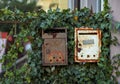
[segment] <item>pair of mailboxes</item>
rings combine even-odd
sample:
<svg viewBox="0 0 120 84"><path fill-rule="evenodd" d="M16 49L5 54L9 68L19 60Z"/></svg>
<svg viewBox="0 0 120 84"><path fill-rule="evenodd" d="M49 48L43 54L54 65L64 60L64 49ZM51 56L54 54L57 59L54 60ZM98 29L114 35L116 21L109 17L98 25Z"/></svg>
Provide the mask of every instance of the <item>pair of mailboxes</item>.
<svg viewBox="0 0 120 84"><path fill-rule="evenodd" d="M69 52L67 54L67 29L65 28L53 28L55 29L50 29L43 31L42 32L42 37L44 40L44 42L42 46L42 62L43 66L61 65L67 65L68 63L68 59L67 55ZM98 62L100 54L101 42L101 31L99 29L95 30L91 28L75 28L75 57L74 55L75 62Z"/></svg>

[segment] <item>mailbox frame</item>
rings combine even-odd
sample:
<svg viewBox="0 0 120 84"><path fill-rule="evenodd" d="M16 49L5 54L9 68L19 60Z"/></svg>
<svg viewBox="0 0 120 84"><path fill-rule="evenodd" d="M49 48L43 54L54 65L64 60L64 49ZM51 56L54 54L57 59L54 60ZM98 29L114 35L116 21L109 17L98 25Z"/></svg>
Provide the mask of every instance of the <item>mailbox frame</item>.
<svg viewBox="0 0 120 84"><path fill-rule="evenodd" d="M101 51L101 30L100 29L86 28L75 28L75 32L74 30L75 34L75 57L74 55L75 62L99 62L99 59ZM88 34L94 34L95 35L96 34L98 38L98 43L99 49L97 53L98 53L98 59L79 59L78 56L78 31L82 31L80 32L84 31L84 33L82 33L83 35ZM85 32L86 30L86 34Z"/></svg>
<svg viewBox="0 0 120 84"><path fill-rule="evenodd" d="M52 29L48 29L48 31L51 31L50 33L49 32L44 32L47 31L47 30L42 30L42 38L44 39L44 42L45 42L45 39L46 41L49 40L50 41L50 40L52 41L53 40L57 39L56 42L57 40L64 40L65 41L65 44L64 44L65 46L64 46L65 51L63 56L64 57L64 62L63 63L46 63L45 60L46 59L46 53L45 53L46 52L46 49L45 49L45 43L42 44L42 64L43 66L56 66L56 65L58 66L58 65L67 65L68 64L68 56L67 56L67 28L52 28ZM57 53L60 53L56 51L56 52L53 51L53 54L57 54ZM51 31L51 30L56 30L57 32ZM61 33L62 30L62 33ZM57 33L57 32L59 32ZM46 39L48 39L46 40ZM60 30L60 31L59 30ZM63 33L64 32L64 33ZM51 47L52 47L52 46Z"/></svg>

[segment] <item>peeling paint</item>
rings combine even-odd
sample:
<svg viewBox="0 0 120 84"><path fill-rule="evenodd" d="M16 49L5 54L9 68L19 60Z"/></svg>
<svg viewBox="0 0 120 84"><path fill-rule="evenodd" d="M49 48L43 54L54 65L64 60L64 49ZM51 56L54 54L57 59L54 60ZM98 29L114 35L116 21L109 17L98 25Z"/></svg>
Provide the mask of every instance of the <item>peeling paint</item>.
<svg viewBox="0 0 120 84"><path fill-rule="evenodd" d="M76 44L75 49L75 62L98 62L99 60L101 49L101 30L97 29L95 30L92 28L75 28L75 46Z"/></svg>

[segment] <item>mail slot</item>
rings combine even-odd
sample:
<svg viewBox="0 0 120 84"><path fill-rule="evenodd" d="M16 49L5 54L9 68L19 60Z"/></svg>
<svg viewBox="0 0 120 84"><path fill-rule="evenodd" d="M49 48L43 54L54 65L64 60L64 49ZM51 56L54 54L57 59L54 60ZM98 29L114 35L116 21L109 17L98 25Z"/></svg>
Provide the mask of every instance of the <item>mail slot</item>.
<svg viewBox="0 0 120 84"><path fill-rule="evenodd" d="M98 62L99 60L101 49L101 30L97 29L95 30L92 28L75 28L75 62Z"/></svg>
<svg viewBox="0 0 120 84"><path fill-rule="evenodd" d="M67 29L65 28L54 28L52 29L43 30L42 33L42 37L44 40L44 42L42 46L42 62L43 66L59 65L67 65L68 61L67 63Z"/></svg>

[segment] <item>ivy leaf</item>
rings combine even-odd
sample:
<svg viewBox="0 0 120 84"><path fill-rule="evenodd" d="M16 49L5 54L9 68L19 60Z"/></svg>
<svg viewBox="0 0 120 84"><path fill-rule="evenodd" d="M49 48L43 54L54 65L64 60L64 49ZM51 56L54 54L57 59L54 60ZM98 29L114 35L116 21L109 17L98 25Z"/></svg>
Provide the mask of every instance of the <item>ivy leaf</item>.
<svg viewBox="0 0 120 84"><path fill-rule="evenodd" d="M100 68L104 67L104 64L98 62L97 64Z"/></svg>
<svg viewBox="0 0 120 84"><path fill-rule="evenodd" d="M119 29L120 27L120 22L117 22L116 25L116 29Z"/></svg>
<svg viewBox="0 0 120 84"><path fill-rule="evenodd" d="M51 72L50 68L45 68L45 69L49 74Z"/></svg>
<svg viewBox="0 0 120 84"><path fill-rule="evenodd" d="M35 63L31 63L30 65L33 69L35 67Z"/></svg>
<svg viewBox="0 0 120 84"><path fill-rule="evenodd" d="M111 36L107 33L102 34L105 36L103 37L107 37L106 38Z"/></svg>
<svg viewBox="0 0 120 84"><path fill-rule="evenodd" d="M19 47L19 52L21 52L22 53L24 48L23 47Z"/></svg>
<svg viewBox="0 0 120 84"><path fill-rule="evenodd" d="M52 73L55 69L55 67L52 67L51 69Z"/></svg>

